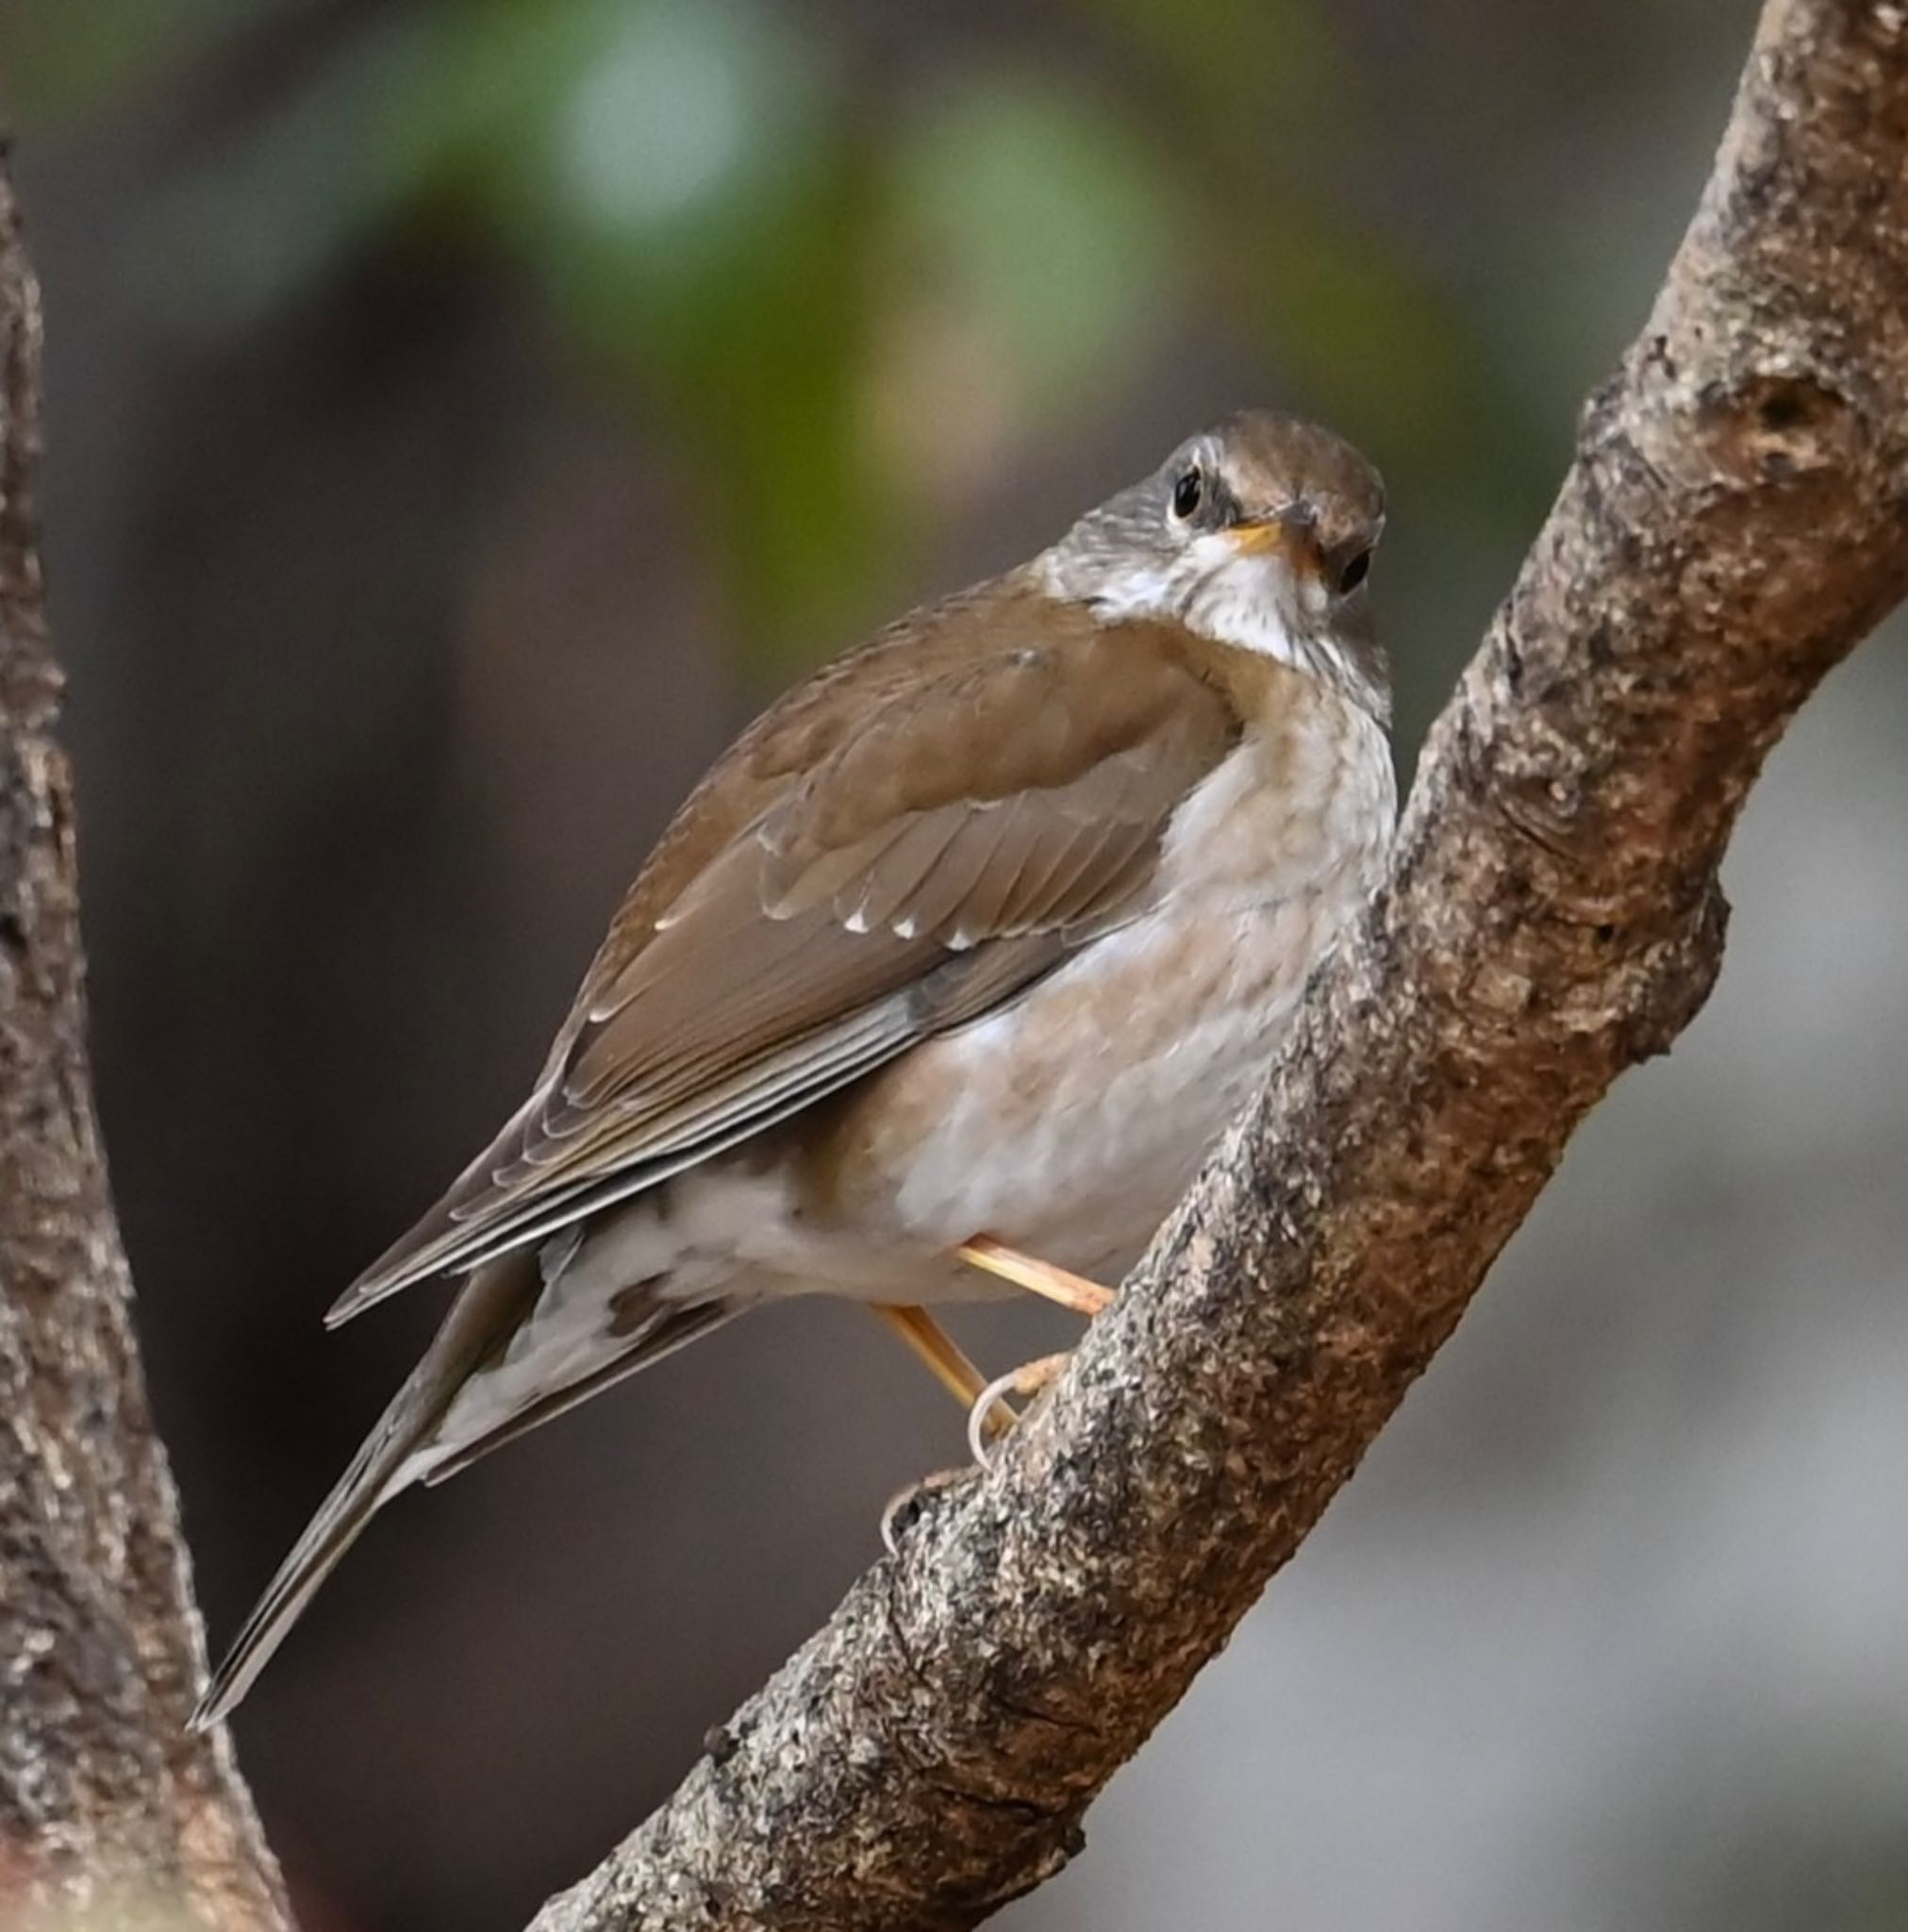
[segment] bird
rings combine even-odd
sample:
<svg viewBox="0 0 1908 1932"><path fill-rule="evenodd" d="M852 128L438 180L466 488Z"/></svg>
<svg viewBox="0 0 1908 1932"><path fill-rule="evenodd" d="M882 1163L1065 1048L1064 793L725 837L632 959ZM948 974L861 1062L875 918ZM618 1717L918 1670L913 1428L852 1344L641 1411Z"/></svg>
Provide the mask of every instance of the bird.
<svg viewBox="0 0 1908 1932"><path fill-rule="evenodd" d="M1053 1359L989 1385L933 1318L936 1305L1032 1290L1092 1315L1142 1250L1295 1024L1313 968L1377 886L1397 818L1387 662L1371 621L1367 580L1386 512L1377 470L1332 430L1285 413L1250 408L1191 437L1022 565L915 610L806 676L741 733L676 811L620 907L526 1101L429 1212L339 1298L330 1325L433 1275L464 1277L426 1350L270 1583L193 1714L200 1729L226 1716L373 1513L411 1486L439 1483L501 1445L762 1303L818 1292L867 1303L992 1427L1004 1385L1035 1393Z"/></svg>

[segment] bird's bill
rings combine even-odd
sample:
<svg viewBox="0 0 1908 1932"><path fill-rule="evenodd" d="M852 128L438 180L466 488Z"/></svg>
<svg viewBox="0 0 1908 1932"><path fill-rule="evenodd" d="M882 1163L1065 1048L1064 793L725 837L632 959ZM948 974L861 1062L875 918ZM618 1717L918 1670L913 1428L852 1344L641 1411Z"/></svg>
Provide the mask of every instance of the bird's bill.
<svg viewBox="0 0 1908 1932"><path fill-rule="evenodd" d="M1274 517L1245 521L1231 526L1223 534L1241 556L1282 555L1294 571L1317 574L1320 566L1315 542L1311 541L1309 522Z"/></svg>

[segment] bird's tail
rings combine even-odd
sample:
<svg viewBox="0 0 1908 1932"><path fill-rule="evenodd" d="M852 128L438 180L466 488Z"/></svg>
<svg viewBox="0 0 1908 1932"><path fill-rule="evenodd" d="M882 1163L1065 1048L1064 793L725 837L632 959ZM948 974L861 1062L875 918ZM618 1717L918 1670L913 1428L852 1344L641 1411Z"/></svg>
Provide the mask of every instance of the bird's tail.
<svg viewBox="0 0 1908 1932"><path fill-rule="evenodd" d="M456 1297L435 1339L277 1571L228 1652L189 1723L193 1731L205 1730L224 1719L242 1698L300 1614L380 1507L419 1477L407 1465L431 1436L459 1387L501 1335L507 1336L541 1286L533 1254L506 1256L478 1270Z"/></svg>

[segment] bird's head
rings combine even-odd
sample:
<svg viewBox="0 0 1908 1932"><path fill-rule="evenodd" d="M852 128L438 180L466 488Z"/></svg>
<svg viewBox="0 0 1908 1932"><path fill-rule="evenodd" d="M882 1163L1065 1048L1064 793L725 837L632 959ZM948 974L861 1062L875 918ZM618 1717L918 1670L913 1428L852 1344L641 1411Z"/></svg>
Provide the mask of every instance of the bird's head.
<svg viewBox="0 0 1908 1932"><path fill-rule="evenodd" d="M1381 716L1388 710L1388 678L1371 629L1365 584L1385 520L1383 482L1370 464L1343 440L1317 425L1265 410L1241 412L1182 443L1155 473L1087 513L1039 561L1051 592L1089 604L1104 621L1170 619L1219 647L1264 655L1326 679Z"/></svg>

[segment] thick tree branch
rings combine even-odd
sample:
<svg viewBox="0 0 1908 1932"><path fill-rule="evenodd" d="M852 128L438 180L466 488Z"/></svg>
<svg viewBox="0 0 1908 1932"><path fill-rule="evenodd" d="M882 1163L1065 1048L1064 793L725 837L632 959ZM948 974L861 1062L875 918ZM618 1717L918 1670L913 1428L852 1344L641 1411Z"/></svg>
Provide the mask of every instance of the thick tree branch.
<svg viewBox="0 0 1908 1932"><path fill-rule="evenodd" d="M1822 676L1908 589L1908 9L1895 0L1770 0L1712 180L1643 336L1584 415L1575 464L1512 592L1427 746L1387 890L1319 980L1302 1035L1056 1391L983 1478L931 1513L720 1736L672 1800L580 1886L544 1908L535 1931L896 1932L968 1925L1054 1873L1077 1848L1085 1807L1164 1716L1312 1526L1462 1312L1485 1270L1553 1170L1572 1129L1622 1069L1667 1047L1701 1005L1717 970L1725 918L1716 871L1744 795L1783 727Z"/></svg>
<svg viewBox="0 0 1908 1932"><path fill-rule="evenodd" d="M168 1923L248 1932L289 1925L280 1882L224 1738L189 1739L182 1728L204 1677L203 1649L171 1479L147 1410L130 1320L130 1283L110 1201L90 1090L69 773L52 734L61 688L44 631L34 494L39 451L39 295L21 245L12 190L0 151L0 1923L65 1924L68 1912L100 1925Z"/></svg>

